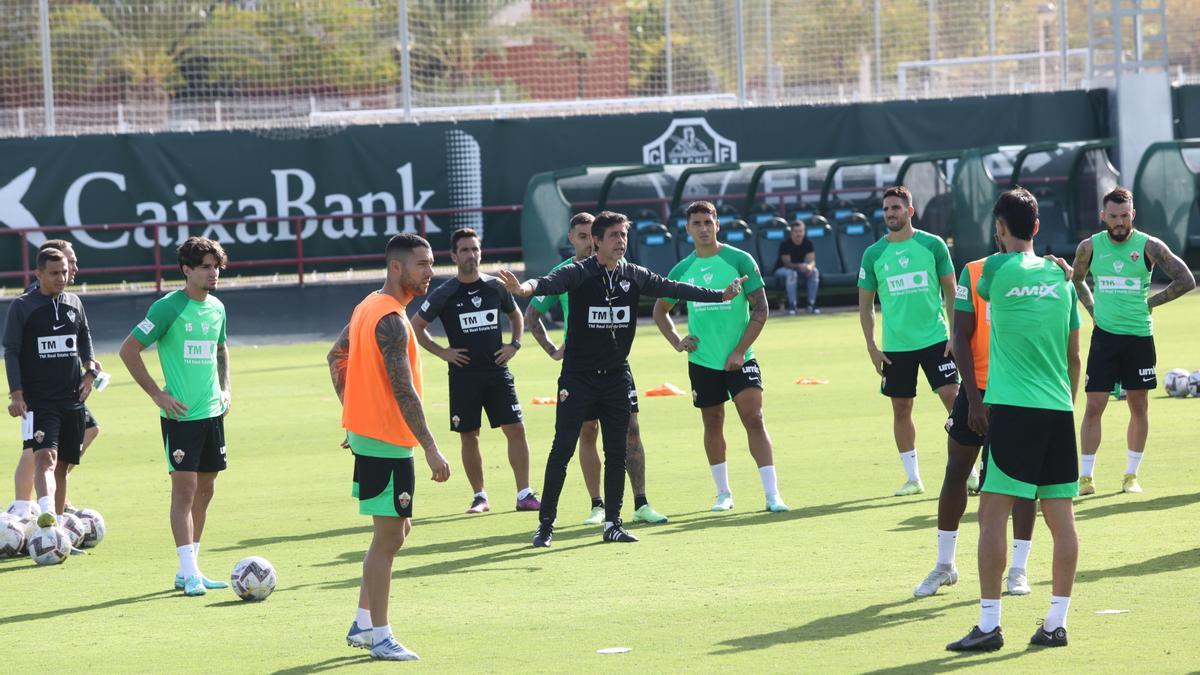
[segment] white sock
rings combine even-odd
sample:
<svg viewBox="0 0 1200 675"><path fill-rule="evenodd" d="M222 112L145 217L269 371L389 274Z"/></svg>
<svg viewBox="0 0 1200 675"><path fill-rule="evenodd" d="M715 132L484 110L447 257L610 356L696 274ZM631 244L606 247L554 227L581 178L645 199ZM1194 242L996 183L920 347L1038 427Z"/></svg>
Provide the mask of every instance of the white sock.
<svg viewBox="0 0 1200 675"><path fill-rule="evenodd" d="M196 563L195 555L192 545L188 544L183 546L177 547L177 553L179 558L180 568L180 574L185 580L191 577L199 574Z"/></svg>
<svg viewBox="0 0 1200 675"><path fill-rule="evenodd" d="M369 629L373 627L369 609L361 608L361 607L357 609L354 623L361 629Z"/></svg>
<svg viewBox="0 0 1200 675"><path fill-rule="evenodd" d="M55 513L54 500L48 496L45 496L38 498L37 502L42 513Z"/></svg>
<svg viewBox="0 0 1200 675"><path fill-rule="evenodd" d="M1001 612L1001 603L1000 599L981 599L980 604L980 618L978 624L980 630L984 632L989 632L1000 626Z"/></svg>
<svg viewBox="0 0 1200 675"><path fill-rule="evenodd" d="M718 493L731 494L731 489L729 485L727 462L723 462L715 465L710 465L710 470Z"/></svg>
<svg viewBox="0 0 1200 675"><path fill-rule="evenodd" d="M1137 474L1144 454L1131 449L1127 451L1127 468L1125 473L1135 475Z"/></svg>
<svg viewBox="0 0 1200 675"><path fill-rule="evenodd" d="M970 473L970 477L978 481L980 474L980 469L979 465L973 465Z"/></svg>
<svg viewBox="0 0 1200 675"><path fill-rule="evenodd" d="M777 479L774 465L759 467L760 478L763 486L765 496L768 498L778 496Z"/></svg>
<svg viewBox="0 0 1200 675"><path fill-rule="evenodd" d="M957 531L945 531L937 529L937 563L940 567L941 565L954 566L956 555Z"/></svg>
<svg viewBox="0 0 1200 675"><path fill-rule="evenodd" d="M487 500L487 495L485 491L481 490L482 491L476 492L474 496L477 498L481 498L485 500Z"/></svg>
<svg viewBox="0 0 1200 675"><path fill-rule="evenodd" d="M61 527L63 523L63 515L59 514L55 516L57 525Z"/></svg>
<svg viewBox="0 0 1200 675"><path fill-rule="evenodd" d="M517 499L519 500L523 499L532 494L532 490L527 487L518 491L517 495Z"/></svg>
<svg viewBox="0 0 1200 675"><path fill-rule="evenodd" d="M372 630L373 644L379 644L392 636L392 632L389 625L385 625L380 627L373 627Z"/></svg>
<svg viewBox="0 0 1200 675"><path fill-rule="evenodd" d="M28 516L32 510L34 502L30 500L15 500L12 506L14 515L19 518L24 518Z"/></svg>
<svg viewBox="0 0 1200 675"><path fill-rule="evenodd" d="M1066 628L1067 624L1067 613L1069 608L1070 600L1070 596L1052 596L1050 607L1044 621L1043 627L1047 632L1051 632L1060 627Z"/></svg>
<svg viewBox="0 0 1200 675"><path fill-rule="evenodd" d="M603 531L607 531L615 525L612 521L605 521L603 525Z"/></svg>
<svg viewBox="0 0 1200 675"><path fill-rule="evenodd" d="M909 452L899 453L907 476L907 480L915 482L920 480L919 473L919 469L917 455L917 451L915 448Z"/></svg>
<svg viewBox="0 0 1200 675"><path fill-rule="evenodd" d="M1013 539L1013 555L1011 568L1027 569L1029 555L1031 550L1032 541L1028 540Z"/></svg>
<svg viewBox="0 0 1200 675"><path fill-rule="evenodd" d="M200 551L200 542L193 542L192 546L193 552L193 558L196 565L197 573L199 573L199 562L198 562Z"/></svg>
<svg viewBox="0 0 1200 675"><path fill-rule="evenodd" d="M1081 454L1080 464L1081 468L1080 470L1081 476L1092 477L1096 455L1094 454Z"/></svg>

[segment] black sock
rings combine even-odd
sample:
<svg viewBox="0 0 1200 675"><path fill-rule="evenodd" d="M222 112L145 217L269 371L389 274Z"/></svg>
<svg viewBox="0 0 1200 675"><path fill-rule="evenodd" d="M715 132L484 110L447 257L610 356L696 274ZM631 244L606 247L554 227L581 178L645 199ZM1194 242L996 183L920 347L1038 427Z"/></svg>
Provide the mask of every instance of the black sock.
<svg viewBox="0 0 1200 675"><path fill-rule="evenodd" d="M594 498L591 500L592 504L592 508L604 508L604 501L600 498Z"/></svg>
<svg viewBox="0 0 1200 675"><path fill-rule="evenodd" d="M635 509L639 509L643 506L648 505L648 500L645 494L639 494L635 496Z"/></svg>

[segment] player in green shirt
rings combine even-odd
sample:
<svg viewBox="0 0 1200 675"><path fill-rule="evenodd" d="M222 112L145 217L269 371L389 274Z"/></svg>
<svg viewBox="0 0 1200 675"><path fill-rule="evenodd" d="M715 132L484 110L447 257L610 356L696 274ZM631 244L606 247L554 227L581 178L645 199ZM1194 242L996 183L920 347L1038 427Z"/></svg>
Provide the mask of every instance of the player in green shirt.
<svg viewBox="0 0 1200 675"><path fill-rule="evenodd" d="M924 373L927 381L950 413L958 390L958 375L948 339L948 319L952 319L956 286L953 267L946 244L940 237L914 228L911 220L915 213L910 192L904 186L892 186L883 193L884 220L889 232L864 252L859 273L859 317L872 367L882 378L881 393L891 399L895 442L906 472L906 482L895 494L901 496L924 493L919 472L916 445L916 430L912 416L919 367ZM878 293L883 317L883 350L876 346L874 301Z"/></svg>
<svg viewBox="0 0 1200 675"><path fill-rule="evenodd" d="M561 361L565 355L567 322L569 305L566 293L556 296L536 296L531 299L524 316L526 325L543 350L555 361ZM646 498L644 448L637 419L639 410L636 390L630 389L631 412L627 438L626 469L635 498L634 522L656 524L668 522L668 518L654 509ZM605 512L604 503L600 495L600 481L602 466L598 447L599 425L597 419L583 421L579 437L579 451L580 465L591 501L591 512L582 524L597 525L603 523ZM565 259L553 268L551 272L567 265L585 260L593 255L591 228L594 218L590 213L581 212L574 215L570 221L567 238L575 250L575 255ZM557 347L547 334L540 318L558 303L563 311L563 344Z"/></svg>
<svg viewBox="0 0 1200 675"><path fill-rule="evenodd" d="M1130 416L1127 432L1127 464L1123 482L1123 492L1142 493L1138 473L1149 431L1148 410L1148 392L1157 387L1156 360L1151 309L1181 296L1195 287L1195 280L1187 265L1160 240L1134 229L1133 195L1124 187L1116 187L1104 196L1100 216L1106 230L1081 241L1076 252L1074 281L1081 303L1094 319L1085 382L1086 407L1080 431L1082 449L1080 495L1094 494L1093 467L1101 439L1102 417L1108 403L1109 393L1118 382L1124 387ZM1171 277L1171 285L1152 296L1148 295L1152 269L1157 264ZM1090 270L1095 284L1094 295L1085 278Z"/></svg>
<svg viewBox="0 0 1200 675"><path fill-rule="evenodd" d="M186 280L184 289L166 295L151 306L145 319L137 324L121 346L120 356L134 379L160 409L162 437L172 485L171 526L180 563L174 586L190 596L204 595L207 589L224 588L228 585L202 576L198 566L199 545L218 472L226 469L226 445L223 422L231 403L228 349L226 343L226 316L223 304L209 293L217 287L220 271L226 267L227 257L220 243L200 237L191 237L178 248L178 262ZM160 388L148 371L140 352L156 342L166 387Z"/></svg>
<svg viewBox="0 0 1200 675"><path fill-rule="evenodd" d="M762 375L751 346L762 330L770 313L760 270L752 257L744 251L721 243L717 238L719 223L716 207L706 200L691 203L685 210L686 228L694 243L695 251L673 267L667 278L713 289L725 289L733 280L744 279L743 293L731 300L713 303L687 302L689 336L681 338L669 313L677 301L673 299L658 299L652 312L660 331L677 351L688 353L689 375L694 406L700 409L704 430L704 445L717 493L712 511L727 511L733 508L732 492L729 484L723 428L726 401L732 399L747 435L749 450L759 469L768 511L785 512L790 510L779 495L771 441L763 420Z"/></svg>
<svg viewBox="0 0 1200 675"><path fill-rule="evenodd" d="M1016 499L1040 499L1041 509L1054 540L1051 608L1031 639L1033 645L1054 647L1067 645L1066 619L1078 558L1078 546L1072 502L1079 489L1073 414L1073 405L1080 373L1077 294L1056 263L1035 255L1033 238L1039 226L1037 202L1027 190L1016 188L1000 195L993 209L997 233L1007 252L987 257L975 288L980 298L990 303L989 367L984 402L991 406L985 426L984 465L978 516L980 527L978 558L981 598L979 623L963 638L946 646L950 651L992 651L1003 646L1000 618L1001 584L1007 560L1006 525Z"/></svg>

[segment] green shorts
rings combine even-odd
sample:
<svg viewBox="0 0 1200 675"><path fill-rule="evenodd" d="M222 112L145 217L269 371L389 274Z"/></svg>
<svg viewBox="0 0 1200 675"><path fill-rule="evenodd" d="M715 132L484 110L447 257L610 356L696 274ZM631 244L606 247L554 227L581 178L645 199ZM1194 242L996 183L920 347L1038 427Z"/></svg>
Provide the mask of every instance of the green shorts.
<svg viewBox="0 0 1200 675"><path fill-rule="evenodd" d="M355 459L352 492L352 496L359 500L359 512L363 515L411 518L415 478L411 448L389 444L385 442L348 432L347 436Z"/></svg>

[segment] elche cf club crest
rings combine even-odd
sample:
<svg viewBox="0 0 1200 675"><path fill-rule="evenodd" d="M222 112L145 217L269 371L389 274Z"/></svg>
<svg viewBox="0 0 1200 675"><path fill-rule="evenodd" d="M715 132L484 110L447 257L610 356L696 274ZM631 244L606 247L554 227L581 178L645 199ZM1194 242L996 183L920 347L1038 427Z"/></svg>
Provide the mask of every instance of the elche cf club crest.
<svg viewBox="0 0 1200 675"><path fill-rule="evenodd" d="M718 134L703 117L674 119L663 134L649 143L643 146L643 164L702 164L737 161L737 143Z"/></svg>

